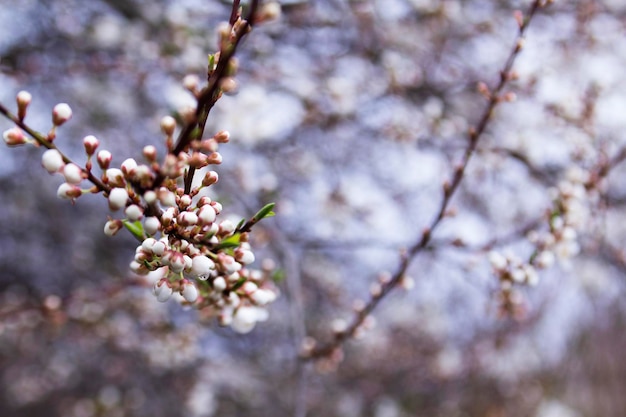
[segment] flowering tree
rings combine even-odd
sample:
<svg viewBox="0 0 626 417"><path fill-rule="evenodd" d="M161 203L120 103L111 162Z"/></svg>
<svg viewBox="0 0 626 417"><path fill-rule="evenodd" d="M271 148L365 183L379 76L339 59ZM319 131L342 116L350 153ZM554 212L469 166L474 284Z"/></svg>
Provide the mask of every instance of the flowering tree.
<svg viewBox="0 0 626 417"><path fill-rule="evenodd" d="M85 19L92 44L76 42L88 59L66 57L52 45L50 68L39 73L28 48L9 53L17 80L39 80L65 61L79 82L49 93L55 99L74 89L78 94L52 106L51 129L31 87L16 87L16 112L5 99L0 111L10 123L2 135L8 146L35 149L74 217L85 221L64 223L57 235L77 239L92 222L109 237L125 229L138 241L128 278L125 266L136 243L119 235L109 242L100 237L58 249L62 255L35 258L62 260L47 277L77 268L85 276L95 276L89 286L75 278L65 289L29 279L30 295L13 285L4 292L2 316L7 323L6 352L25 350L26 355L3 374L18 381L5 387L10 412L51 403L59 415L137 414L198 415L259 411L263 415L387 415L434 414L519 415L573 413L569 407L531 389L550 380L527 356L515 363L517 349L526 349L542 326L564 290L557 277L578 261L582 278L599 246L610 268L623 269L619 232L605 240L598 217L610 223L610 206L620 204L608 181L626 155L600 115L607 113L600 86L610 82L591 71L572 96L560 96L571 48L589 42L584 50L606 59L596 31L620 5L595 6L591 1L569 6L537 0L513 5L486 5L479 2L305 2L287 5L282 23L269 23L280 14L276 4L207 5L206 19L192 19L196 6L173 2L162 11L107 1L108 13L93 5L76 14L55 10L60 35L72 38L71 22ZM30 349L19 336L75 342L73 365L62 352ZM112 214L108 221L91 220L102 214L85 194L102 194ZM549 360L560 361L559 346L569 341L566 334L547 343ZM33 165L33 153L10 150L5 158L25 158L15 166ZM531 392L527 398L512 400L502 387L507 384ZM213 318L239 333L249 333L260 320L267 323L247 336L236 336L215 326ZM142 149L144 164L131 157L114 164L118 154ZM164 85L167 103L152 102L155 89ZM42 202L51 193L32 184L27 187ZM88 367L93 354L106 358L103 369ZM57 218L58 201L37 208ZM15 276L33 276L23 264L11 267ZM178 378L179 384L164 393L159 382ZM88 80L109 75L117 75L90 89ZM95 109L88 122L105 132L85 131L90 105ZM219 46L206 62L204 53L210 41ZM165 76L146 64L148 55L158 62ZM90 370L101 376L78 387ZM393 295L399 287L413 290L402 299ZM217 16L228 17L227 24L206 24ZM64 254L81 246L90 248L70 257ZM118 35L128 22L132 37ZM127 96L125 81L140 93ZM71 137L83 137L82 147L73 146ZM278 217L256 224L273 213L275 200ZM225 218L230 209L249 214ZM336 375L312 376L311 368ZM144 286L152 286L154 295L146 299ZM81 98L81 91L107 92ZM28 364L40 364L41 372L30 371ZM177 300L166 307L153 301ZM279 390L262 385L269 379ZM102 94L106 103L93 103Z"/></svg>

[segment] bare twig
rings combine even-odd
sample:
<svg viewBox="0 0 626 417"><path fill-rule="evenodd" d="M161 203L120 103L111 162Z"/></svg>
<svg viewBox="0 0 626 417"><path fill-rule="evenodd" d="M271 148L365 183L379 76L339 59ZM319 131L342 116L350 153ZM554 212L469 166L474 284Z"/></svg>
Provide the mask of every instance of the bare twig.
<svg viewBox="0 0 626 417"><path fill-rule="evenodd" d="M433 233L445 216L451 199L461 183L464 177L466 169L477 147L479 141L489 124L495 108L502 100L502 94L506 85L511 79L511 71L514 62L522 48L523 37L532 19L544 2L540 0L534 0L524 19L519 20L519 31L515 44L500 73L499 81L495 88L489 92L488 102L476 127L471 129L468 134L469 141L460 163L454 170L452 180L444 185L444 195L439 208L434 218L430 224L422 233L418 241L401 255L399 266L389 281L382 285L380 292L371 298L365 306L356 313L353 319L345 330L334 334L334 339L326 344L317 346L308 351L303 353L303 359L306 360L329 357L341 347L349 338L353 337L366 318L378 305L403 279L411 263L428 245L431 240Z"/></svg>

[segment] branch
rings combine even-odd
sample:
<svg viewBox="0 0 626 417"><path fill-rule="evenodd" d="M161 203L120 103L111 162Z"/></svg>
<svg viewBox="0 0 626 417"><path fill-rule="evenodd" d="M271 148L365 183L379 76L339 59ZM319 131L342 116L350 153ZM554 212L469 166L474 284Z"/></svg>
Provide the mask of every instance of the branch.
<svg viewBox="0 0 626 417"><path fill-rule="evenodd" d="M423 232L417 242L401 255L399 266L388 282L382 284L380 291L371 298L365 306L356 313L352 321L343 331L335 333L332 342L319 346L315 346L301 354L304 360L324 358L332 356L349 338L353 337L368 316L389 293L402 281L409 267L418 254L426 248L431 240L433 233L445 216L450 202L462 181L467 167L477 147L479 141L488 127L495 108L502 100L502 94L505 87L511 79L511 69L523 46L523 37L531 21L538 9L544 5L543 1L535 0L531 6L525 18L518 18L519 32L513 48L500 73L499 81L495 88L488 93L488 102L476 127L469 130L468 137L469 142L464 152L461 162L454 170L452 180L444 184L444 195L439 208L434 218L430 224Z"/></svg>

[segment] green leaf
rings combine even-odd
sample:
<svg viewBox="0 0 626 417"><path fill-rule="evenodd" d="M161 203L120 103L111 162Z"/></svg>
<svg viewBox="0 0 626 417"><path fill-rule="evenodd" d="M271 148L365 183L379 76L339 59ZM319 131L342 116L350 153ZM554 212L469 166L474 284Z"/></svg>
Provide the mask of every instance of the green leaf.
<svg viewBox="0 0 626 417"><path fill-rule="evenodd" d="M241 236L238 232L224 239L214 247L217 249L222 249L235 248L240 246L241 242L240 240Z"/></svg>
<svg viewBox="0 0 626 417"><path fill-rule="evenodd" d="M261 208L253 217L254 222L262 220L263 218L275 216L275 214L272 210L274 207L276 203L270 203Z"/></svg>
<svg viewBox="0 0 626 417"><path fill-rule="evenodd" d="M284 270L282 269L278 269L274 271L271 277L272 281L276 282L274 283L279 283L285 280L286 278L286 274Z"/></svg>
<svg viewBox="0 0 626 417"><path fill-rule="evenodd" d="M241 287L246 281L246 278L242 277L232 286L231 291L235 291Z"/></svg>
<svg viewBox="0 0 626 417"><path fill-rule="evenodd" d="M123 225L126 227L135 238L141 242L145 239L145 234L142 223L139 221L131 222L127 220L122 220Z"/></svg>

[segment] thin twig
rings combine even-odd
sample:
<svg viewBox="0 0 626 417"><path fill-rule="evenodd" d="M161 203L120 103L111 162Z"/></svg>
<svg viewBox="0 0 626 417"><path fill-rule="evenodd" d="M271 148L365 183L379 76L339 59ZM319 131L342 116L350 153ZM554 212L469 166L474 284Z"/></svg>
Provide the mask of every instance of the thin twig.
<svg viewBox="0 0 626 417"><path fill-rule="evenodd" d="M73 161L57 148L55 144L53 143L40 133L36 131L23 122L23 121L7 109L4 105L0 104L0 113L10 120L32 137L39 145L49 149L57 150L66 164L73 163ZM101 180L94 176L91 171L83 169L83 171L87 176L87 180L93 184L101 191L108 193L111 189L108 185L104 184ZM76 164L77 166L81 165Z"/></svg>
<svg viewBox="0 0 626 417"><path fill-rule="evenodd" d="M477 147L479 141L489 124L495 108L502 100L501 95L505 87L511 78L510 73L514 62L523 47L521 41L532 19L542 4L542 0L535 0L531 6L524 20L520 23L518 35L515 44L500 73L499 81L495 88L490 92L489 100L476 127L470 130L468 135L469 143L463 155L461 162L455 169L451 181L444 185L444 195L439 208L429 227L425 229L417 242L401 255L399 266L389 281L382 285L380 292L369 300L365 307L358 311L351 322L344 331L335 333L332 341L326 344L315 347L310 351L303 354L303 359L307 360L328 357L339 348L356 333L367 317L377 306L403 279L410 265L419 253L426 248L431 240L433 233L445 216L451 199L461 183L464 177L466 169Z"/></svg>

